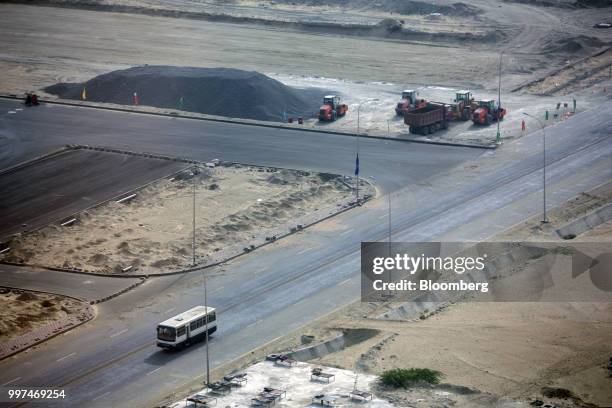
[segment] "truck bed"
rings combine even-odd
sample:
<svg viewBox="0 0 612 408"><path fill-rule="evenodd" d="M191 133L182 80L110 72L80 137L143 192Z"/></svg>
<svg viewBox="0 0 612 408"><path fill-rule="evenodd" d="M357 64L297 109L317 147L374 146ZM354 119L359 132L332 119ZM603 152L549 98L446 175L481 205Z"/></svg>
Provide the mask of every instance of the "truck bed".
<svg viewBox="0 0 612 408"><path fill-rule="evenodd" d="M405 114L404 119L405 124L410 126L417 127L425 126L444 121L446 117L447 107L443 104L438 104L430 103L425 107L414 110Z"/></svg>

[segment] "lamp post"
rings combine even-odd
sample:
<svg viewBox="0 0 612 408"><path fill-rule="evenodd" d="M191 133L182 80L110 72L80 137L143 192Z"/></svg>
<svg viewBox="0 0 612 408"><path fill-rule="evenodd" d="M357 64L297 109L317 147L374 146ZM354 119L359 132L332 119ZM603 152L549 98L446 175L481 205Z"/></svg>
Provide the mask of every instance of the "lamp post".
<svg viewBox="0 0 612 408"><path fill-rule="evenodd" d="M498 78L498 110L502 109L501 108L501 82L502 64L502 60L504 52L503 49L500 55L499 63ZM498 114L497 123L497 127L496 142L498 145L501 144L500 121L499 112Z"/></svg>
<svg viewBox="0 0 612 408"><path fill-rule="evenodd" d="M206 384L208 388L210 381L210 372L209 368L210 364L209 357L209 329L208 325L209 319L208 311L207 294L207 281L206 276L204 270L202 271L203 277L204 294L205 318L205 330L206 334L205 335L206 347L205 351L206 357Z"/></svg>
<svg viewBox="0 0 612 408"><path fill-rule="evenodd" d="M356 189L355 187L356 195L356 199L358 205L359 203L359 180L360 182L359 175L359 149L360 127L360 110L362 105L367 102L372 102L380 100L376 98L374 99L370 99L363 101L358 104L357 111L357 123L356 146L356 167L355 171L356 181Z"/></svg>
<svg viewBox="0 0 612 408"><path fill-rule="evenodd" d="M543 216L542 223L548 223L547 215L546 196L546 141L545 126L543 122L538 118L530 114L523 112L524 115L536 120L540 124L543 135L542 138L542 145L543 149L542 153L543 161L543 177L542 181L543 185Z"/></svg>

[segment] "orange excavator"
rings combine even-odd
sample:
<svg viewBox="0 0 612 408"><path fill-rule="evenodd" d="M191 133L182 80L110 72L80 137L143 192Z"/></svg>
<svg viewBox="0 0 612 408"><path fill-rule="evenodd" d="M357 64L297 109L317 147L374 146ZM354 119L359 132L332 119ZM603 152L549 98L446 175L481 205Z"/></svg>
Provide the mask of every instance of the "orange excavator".
<svg viewBox="0 0 612 408"><path fill-rule="evenodd" d="M334 121L338 118L344 116L348 110L348 106L346 104L342 104L339 96L333 95L328 95L324 97L323 104L320 108L319 115L319 121Z"/></svg>
<svg viewBox="0 0 612 408"><path fill-rule="evenodd" d="M427 106L427 102L423 99L417 101L416 91L412 90L403 90L402 93L402 99L396 104L395 111L398 116L403 116L407 112L422 108Z"/></svg>
<svg viewBox="0 0 612 408"><path fill-rule="evenodd" d="M482 125L489 125L494 122L503 120L506 113L506 110L500 106L496 106L495 100L479 100L478 103L478 108L473 112L472 119L475 124Z"/></svg>

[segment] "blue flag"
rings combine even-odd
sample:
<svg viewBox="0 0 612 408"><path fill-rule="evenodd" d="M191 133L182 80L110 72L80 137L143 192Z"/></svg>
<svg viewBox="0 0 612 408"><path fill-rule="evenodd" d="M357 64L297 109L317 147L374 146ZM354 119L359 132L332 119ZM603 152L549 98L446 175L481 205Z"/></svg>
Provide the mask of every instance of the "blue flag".
<svg viewBox="0 0 612 408"><path fill-rule="evenodd" d="M355 176L358 176L359 174L359 158L358 153L356 157L355 170Z"/></svg>

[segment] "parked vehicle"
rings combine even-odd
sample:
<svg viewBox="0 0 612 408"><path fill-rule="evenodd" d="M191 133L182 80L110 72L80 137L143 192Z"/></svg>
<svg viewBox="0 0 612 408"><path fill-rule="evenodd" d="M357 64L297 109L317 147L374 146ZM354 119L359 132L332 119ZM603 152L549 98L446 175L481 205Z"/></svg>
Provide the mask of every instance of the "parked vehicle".
<svg viewBox="0 0 612 408"><path fill-rule="evenodd" d="M478 102L478 107L473 114L472 119L475 124L487 126L494 122L503 120L506 113L506 110L500 106L496 106L495 100L482 100Z"/></svg>
<svg viewBox="0 0 612 408"><path fill-rule="evenodd" d="M412 90L403 90L402 93L402 99L396 104L395 111L398 116L403 116L406 112L424 107L428 104L424 99L418 100L416 91Z"/></svg>
<svg viewBox="0 0 612 408"><path fill-rule="evenodd" d="M449 116L449 105L440 103L434 103L430 102L425 107L414 110L405 114L404 119L405 124L409 126L410 133L413 133L425 135L435 132L440 129L447 129Z"/></svg>
<svg viewBox="0 0 612 408"><path fill-rule="evenodd" d="M328 95L324 97L323 104L320 108L319 115L319 121L334 121L338 118L344 116L348 110L348 106L346 104L342 104L339 96L333 95Z"/></svg>

